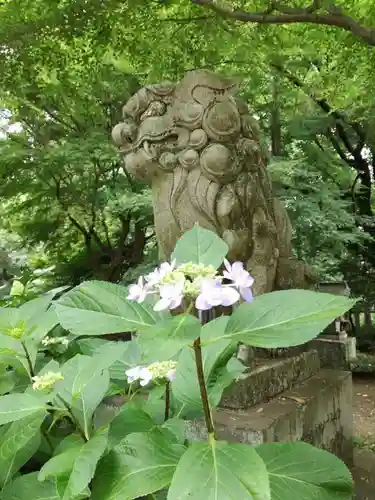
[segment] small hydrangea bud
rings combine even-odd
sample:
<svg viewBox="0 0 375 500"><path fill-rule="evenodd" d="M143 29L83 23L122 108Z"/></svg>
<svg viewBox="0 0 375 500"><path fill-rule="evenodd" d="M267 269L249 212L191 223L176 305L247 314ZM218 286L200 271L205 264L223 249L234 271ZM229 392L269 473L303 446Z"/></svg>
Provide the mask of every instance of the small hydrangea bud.
<svg viewBox="0 0 375 500"><path fill-rule="evenodd" d="M217 272L214 266L210 265L206 266L202 264L197 264L191 262L178 266L178 271L183 272L185 276L187 276L192 279L200 277L201 278L211 278L215 277Z"/></svg>
<svg viewBox="0 0 375 500"><path fill-rule="evenodd" d="M55 383L64 379L64 378L61 373L62 372L47 372L46 374L39 376L35 376L32 378L33 382L33 386L32 386L34 390L38 390L49 389L53 387Z"/></svg>
<svg viewBox="0 0 375 500"><path fill-rule="evenodd" d="M183 281L185 280L185 276L183 272L176 270L177 271L172 271L168 273L161 279L160 284L170 284L178 282Z"/></svg>
<svg viewBox="0 0 375 500"><path fill-rule="evenodd" d="M148 369L151 374L153 379L166 379L171 380L170 375L171 377L171 373L174 373L176 369L177 363L178 362L172 361L165 361L163 362L157 362L152 364L148 366Z"/></svg>
<svg viewBox="0 0 375 500"><path fill-rule="evenodd" d="M15 339L19 339L25 334L26 330L26 322L22 321L15 326L8 328L4 328L4 332L6 335L11 337Z"/></svg>

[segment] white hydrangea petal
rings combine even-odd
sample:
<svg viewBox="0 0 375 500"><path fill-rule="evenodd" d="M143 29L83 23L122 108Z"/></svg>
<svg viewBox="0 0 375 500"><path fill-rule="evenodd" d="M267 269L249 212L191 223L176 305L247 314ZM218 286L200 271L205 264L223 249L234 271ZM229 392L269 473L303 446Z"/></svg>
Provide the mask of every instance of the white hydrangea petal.
<svg viewBox="0 0 375 500"><path fill-rule="evenodd" d="M240 293L243 298L246 302L252 302L254 298L253 295L252 291L250 287L241 287L240 289Z"/></svg>
<svg viewBox="0 0 375 500"><path fill-rule="evenodd" d="M195 303L195 307L200 310L208 310L212 308L212 307L207 301L206 296L202 293L197 296Z"/></svg>
<svg viewBox="0 0 375 500"><path fill-rule="evenodd" d="M153 310L158 312L164 310L169 309L170 303L170 299L168 298L162 298L154 305Z"/></svg>
<svg viewBox="0 0 375 500"><path fill-rule="evenodd" d="M128 379L128 383L132 383L139 379L140 377L140 373L143 367L141 366L136 366L125 371L125 373Z"/></svg>
<svg viewBox="0 0 375 500"><path fill-rule="evenodd" d="M168 371L167 376L168 380L170 381L174 381L176 378L176 369L172 369Z"/></svg>
<svg viewBox="0 0 375 500"><path fill-rule="evenodd" d="M231 287L223 287L222 292L222 297L221 305L222 305L227 307L232 305L237 302L240 298L240 293L239 295L238 291Z"/></svg>

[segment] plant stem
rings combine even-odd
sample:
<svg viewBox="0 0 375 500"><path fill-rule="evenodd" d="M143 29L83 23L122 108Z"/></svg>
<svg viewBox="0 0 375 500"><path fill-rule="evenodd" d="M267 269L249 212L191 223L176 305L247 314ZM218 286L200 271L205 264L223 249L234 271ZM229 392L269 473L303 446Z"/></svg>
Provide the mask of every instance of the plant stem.
<svg viewBox="0 0 375 500"><path fill-rule="evenodd" d="M24 343L22 341L21 343L22 347L24 351L25 355L28 365L31 379L35 376L35 372L34 371L29 353Z"/></svg>
<svg viewBox="0 0 375 500"><path fill-rule="evenodd" d="M194 341L194 348L196 364L197 373L200 389L201 398L203 407L206 427L209 434L212 435L214 434L214 426L213 422L210 408L209 404L207 391L204 374L202 357L202 353L200 341L200 336Z"/></svg>
<svg viewBox="0 0 375 500"><path fill-rule="evenodd" d="M167 421L169 417L170 407L170 383L168 380L166 384L165 395L165 419L163 420Z"/></svg>
<svg viewBox="0 0 375 500"><path fill-rule="evenodd" d="M56 397L60 400L65 407L73 423L74 423L84 442L88 442L88 438L86 436L84 432L80 426L78 422L73 414L71 407L69 405L61 396L57 395Z"/></svg>

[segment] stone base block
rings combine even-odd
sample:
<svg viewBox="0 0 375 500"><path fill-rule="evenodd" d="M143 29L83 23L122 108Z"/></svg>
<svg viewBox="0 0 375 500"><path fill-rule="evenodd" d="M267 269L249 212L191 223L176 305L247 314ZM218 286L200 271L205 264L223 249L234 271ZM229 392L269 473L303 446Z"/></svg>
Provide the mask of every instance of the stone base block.
<svg viewBox="0 0 375 500"><path fill-rule="evenodd" d="M263 401L267 401L288 389L295 384L303 381L309 378L318 372L320 368L320 360L317 352L313 350L288 358L275 360L267 359L269 360L262 359L254 370L244 375L230 386L224 393L219 407L235 409L245 409L255 405Z"/></svg>
<svg viewBox="0 0 375 500"><path fill-rule="evenodd" d="M217 438L233 442L247 443L257 445L267 442L284 442L302 440L329 451L335 454L351 466L353 459L352 428L352 381L350 372L327 370L321 370L320 372L269 402L263 403L246 410L236 410L224 408L219 408L213 415L215 423ZM204 439L208 438L203 421L187 421L186 426L186 439Z"/></svg>
<svg viewBox="0 0 375 500"><path fill-rule="evenodd" d="M322 368L327 368L341 370L349 370L353 361L356 357L356 339L353 337L348 337L345 339L338 339L338 337L326 336L322 336L315 339L309 343L309 347L316 350L319 354L321 364Z"/></svg>

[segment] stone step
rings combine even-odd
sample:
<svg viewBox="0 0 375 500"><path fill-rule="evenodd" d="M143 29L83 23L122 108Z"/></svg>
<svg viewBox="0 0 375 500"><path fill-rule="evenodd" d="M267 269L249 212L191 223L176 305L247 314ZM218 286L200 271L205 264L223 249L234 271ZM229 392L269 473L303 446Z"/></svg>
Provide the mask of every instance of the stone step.
<svg viewBox="0 0 375 500"><path fill-rule="evenodd" d="M320 368L320 362L318 354L314 349L289 358L275 359L264 359L259 360L259 366L254 369L250 372L245 374L226 389L221 400L220 407L234 409L244 409L249 408L263 401L268 401L296 384L305 380L316 374Z"/></svg>
<svg viewBox="0 0 375 500"><path fill-rule="evenodd" d="M321 370L309 379L301 383L268 402L264 402L246 410L220 408L213 412L216 437L226 441L252 444L257 445L268 442L285 442L302 440L334 453L351 466L353 458L352 427L352 381L350 372L327 370ZM208 438L204 422L200 420L186 421L186 438L203 440Z"/></svg>

